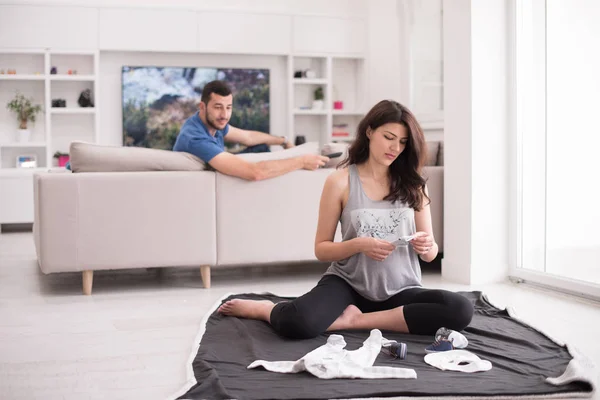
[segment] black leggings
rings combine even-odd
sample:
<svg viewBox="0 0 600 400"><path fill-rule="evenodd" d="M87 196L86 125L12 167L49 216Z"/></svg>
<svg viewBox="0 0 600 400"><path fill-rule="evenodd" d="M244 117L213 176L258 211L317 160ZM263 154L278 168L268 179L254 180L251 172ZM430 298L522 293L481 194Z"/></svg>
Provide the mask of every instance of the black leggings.
<svg viewBox="0 0 600 400"><path fill-rule="evenodd" d="M386 310L404 306L403 310L406 323L411 334L433 335L441 326L458 331L463 330L471 321L473 314L473 305L468 299L456 293L444 290L438 290L418 288L406 289L386 300L379 302L368 300L361 296L343 279L334 275L325 275L311 291L292 301L286 301L276 304L271 313L270 318L271 324L280 335L291 338L301 339L312 338L324 333L327 329L342 313L351 304L356 306L364 313Z"/></svg>

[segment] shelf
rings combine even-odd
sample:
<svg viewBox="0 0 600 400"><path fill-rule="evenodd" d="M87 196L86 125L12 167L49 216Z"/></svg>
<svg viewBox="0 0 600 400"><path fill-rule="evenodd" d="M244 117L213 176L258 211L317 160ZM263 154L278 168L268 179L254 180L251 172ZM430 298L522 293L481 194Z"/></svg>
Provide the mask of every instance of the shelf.
<svg viewBox="0 0 600 400"><path fill-rule="evenodd" d="M362 116L365 115L365 112L360 111L340 110L332 110L332 114L335 116L336 115L358 116Z"/></svg>
<svg viewBox="0 0 600 400"><path fill-rule="evenodd" d="M51 81L93 81L96 79L95 75L78 75L56 74L54 75L49 75Z"/></svg>
<svg viewBox="0 0 600 400"><path fill-rule="evenodd" d="M25 49L21 48L3 48L1 49L0 50L0 54L4 54L25 55L45 55L47 50L43 49L37 49L33 48L29 49L29 48Z"/></svg>
<svg viewBox="0 0 600 400"><path fill-rule="evenodd" d="M6 80L27 81L42 81L45 79L45 75L25 74L0 74L0 80Z"/></svg>
<svg viewBox="0 0 600 400"><path fill-rule="evenodd" d="M353 136L345 137L337 137L331 136L330 139L331 141L346 142L350 142L354 141L354 137Z"/></svg>
<svg viewBox="0 0 600 400"><path fill-rule="evenodd" d="M96 77L95 75L49 75L23 74L0 74L0 80L32 81L44 81L48 76L51 81L95 81Z"/></svg>
<svg viewBox="0 0 600 400"><path fill-rule="evenodd" d="M323 115L323 116L328 114L328 110L321 110L303 109L294 109L294 114L297 115Z"/></svg>
<svg viewBox="0 0 600 400"><path fill-rule="evenodd" d="M68 108L58 107L54 107L56 108L51 108L50 111L53 114L94 114L95 112L95 108L91 107L83 108L66 107Z"/></svg>
<svg viewBox="0 0 600 400"><path fill-rule="evenodd" d="M329 82L328 81L327 79L321 79L317 78L313 79L305 78L294 78L293 81L296 84L318 85L325 85Z"/></svg>
<svg viewBox="0 0 600 400"><path fill-rule="evenodd" d="M17 176L31 174L38 172L45 172L49 170L50 168L45 167L29 168L24 168L9 167L5 168L0 168L0 176Z"/></svg>
<svg viewBox="0 0 600 400"><path fill-rule="evenodd" d="M50 50L49 52L51 56L57 55L59 56L63 55L76 56L92 56L96 55L97 52L94 50L68 50L62 49L64 50Z"/></svg>
<svg viewBox="0 0 600 400"><path fill-rule="evenodd" d="M47 143L43 142L33 142L21 143L15 142L17 143L0 143L0 148L30 148L45 147Z"/></svg>

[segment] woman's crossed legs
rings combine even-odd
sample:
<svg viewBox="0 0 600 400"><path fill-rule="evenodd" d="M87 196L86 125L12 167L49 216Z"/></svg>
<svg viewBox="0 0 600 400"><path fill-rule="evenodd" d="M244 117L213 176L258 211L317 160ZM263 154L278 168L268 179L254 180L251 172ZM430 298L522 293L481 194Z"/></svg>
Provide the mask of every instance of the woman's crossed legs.
<svg viewBox="0 0 600 400"><path fill-rule="evenodd" d="M459 331L465 328L470 323L473 313L473 307L469 300L458 294L450 291L418 288L406 289L391 298L381 302L376 302L363 298L343 279L334 275L325 275L313 289L295 300L282 302L275 304L267 300L260 301L237 299L231 300L222 305L218 311L226 315L262 320L270 323L279 334L286 337L302 339L315 337L326 331L349 329L379 329L418 334L434 334L441 326Z"/></svg>

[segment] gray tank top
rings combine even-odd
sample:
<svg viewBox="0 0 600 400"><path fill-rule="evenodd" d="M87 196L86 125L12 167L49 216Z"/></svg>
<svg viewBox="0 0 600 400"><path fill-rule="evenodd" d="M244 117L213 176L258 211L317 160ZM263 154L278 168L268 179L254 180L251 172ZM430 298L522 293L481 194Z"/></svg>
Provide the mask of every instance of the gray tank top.
<svg viewBox="0 0 600 400"><path fill-rule="evenodd" d="M408 242L401 240L394 251L382 262L376 261L362 253L358 253L346 259L333 262L325 273L339 276L347 282L362 296L373 301L383 301L405 289L421 286L421 272L418 257ZM416 232L416 228L413 209L399 201L393 203L385 200L375 202L366 196L361 183L356 165L349 165L349 197L340 218L343 242L357 237L371 237L392 242Z"/></svg>

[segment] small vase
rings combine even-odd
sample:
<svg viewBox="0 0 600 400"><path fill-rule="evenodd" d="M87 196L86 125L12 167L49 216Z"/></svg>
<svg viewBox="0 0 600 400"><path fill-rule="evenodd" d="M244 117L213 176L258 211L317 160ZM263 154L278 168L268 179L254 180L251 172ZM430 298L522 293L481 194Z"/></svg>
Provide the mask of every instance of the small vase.
<svg viewBox="0 0 600 400"><path fill-rule="evenodd" d="M61 167L65 167L66 165L69 161L69 155L60 155L58 158L58 166Z"/></svg>
<svg viewBox="0 0 600 400"><path fill-rule="evenodd" d="M18 129L17 132L17 141L20 143L25 143L29 142L31 134L31 131L28 129Z"/></svg>
<svg viewBox="0 0 600 400"><path fill-rule="evenodd" d="M324 103L323 100L313 100L312 105L312 109L317 110L322 110L323 108Z"/></svg>

